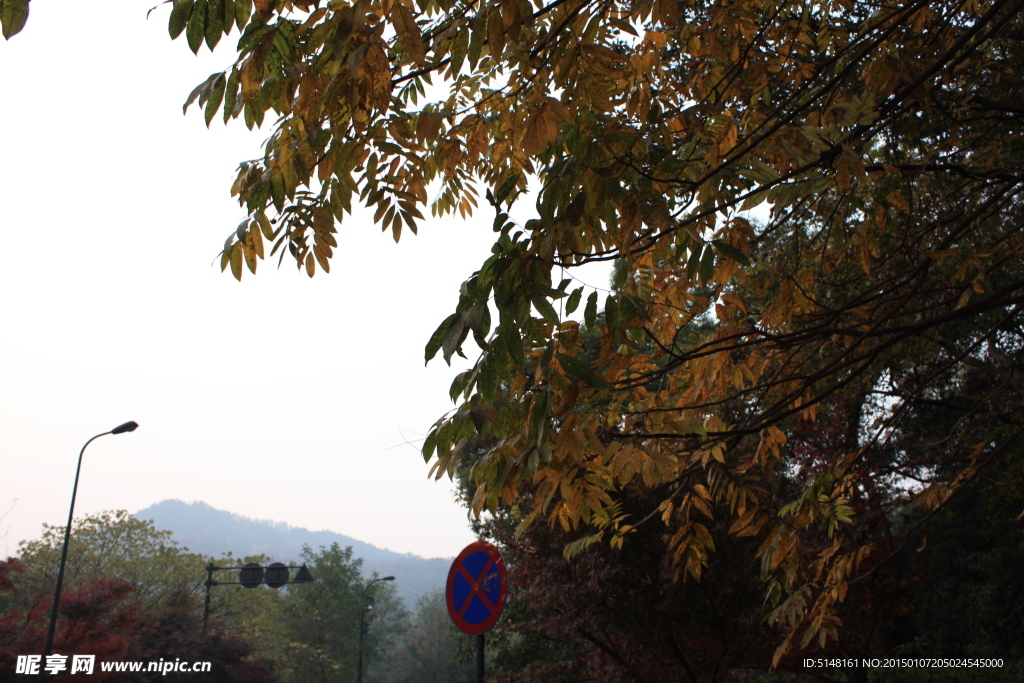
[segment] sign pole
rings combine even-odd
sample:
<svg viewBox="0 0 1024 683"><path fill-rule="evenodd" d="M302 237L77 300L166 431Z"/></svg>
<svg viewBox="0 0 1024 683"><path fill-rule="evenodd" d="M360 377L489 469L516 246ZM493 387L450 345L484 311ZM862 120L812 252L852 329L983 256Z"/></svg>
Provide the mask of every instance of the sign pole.
<svg viewBox="0 0 1024 683"><path fill-rule="evenodd" d="M217 568L212 561L208 564L207 569L208 577L205 583L206 589L206 593L203 618L203 632L205 633L207 629L208 618L210 613L211 593L211 587L216 584L213 579L213 572L217 570Z"/></svg>
<svg viewBox="0 0 1024 683"><path fill-rule="evenodd" d="M504 607L507 594L507 571L500 553L495 547L483 541L477 541L469 545L457 556L450 569L446 587L446 602L449 614L456 627L465 634L477 637L476 683L485 683L485 632L495 625Z"/></svg>
<svg viewBox="0 0 1024 683"><path fill-rule="evenodd" d="M480 633L477 637L477 683L484 683L485 679L485 633Z"/></svg>

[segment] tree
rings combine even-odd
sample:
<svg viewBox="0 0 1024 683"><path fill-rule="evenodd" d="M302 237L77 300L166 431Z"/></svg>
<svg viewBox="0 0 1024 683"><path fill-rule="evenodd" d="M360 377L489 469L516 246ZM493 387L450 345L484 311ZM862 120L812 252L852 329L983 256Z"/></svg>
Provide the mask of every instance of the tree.
<svg viewBox="0 0 1024 683"><path fill-rule="evenodd" d="M358 662L359 630L364 609L368 628L363 644L364 670L375 662L401 629L405 616L404 609L392 586L378 582L369 587L361 574L362 559L353 558L351 547L342 548L335 543L316 552L307 546L303 551L303 558L316 580L311 583L291 586L278 614L278 626L285 639L280 659L283 663L285 680L316 683L354 680Z"/></svg>
<svg viewBox="0 0 1024 683"><path fill-rule="evenodd" d="M223 558L205 558L179 546L170 532L157 530L152 522L136 519L125 510L87 515L75 521L70 541L65 574L65 586L74 588L99 579L120 579L133 587L132 597L144 615L180 605L197 603L205 597L206 564L212 559L220 566L233 566L251 561L268 564L267 558L261 556L236 559L229 553ZM17 575L17 593L24 609L48 598L55 584L63 541L64 527L44 525L42 537L19 544L19 560L26 571ZM276 592L215 590L211 594L211 618L232 620L258 609L257 604L276 597Z"/></svg>
<svg viewBox="0 0 1024 683"><path fill-rule="evenodd" d="M271 663L257 652L257 643L240 634L238 628L220 628L226 624L234 626L261 601L241 592L214 594L211 629L204 629L202 593L205 559L177 546L168 531L157 531L152 523L135 519L125 511L108 511L79 518L72 530L54 649L58 654L95 654L98 662L117 660L154 661L160 660L211 661L213 680L267 683L277 680ZM44 524L42 537L19 544L19 557L0 564L0 643L4 644L0 654L5 670L13 672L15 656L42 652L46 640L52 597L65 529ZM162 673L131 673L131 681L158 680ZM127 680L124 675L96 671L96 675L112 681ZM194 680L210 680L211 673L196 674ZM193 680L192 675L181 674L184 680Z"/></svg>
<svg viewBox="0 0 1024 683"><path fill-rule="evenodd" d="M1013 478L1003 479L984 472L956 491L945 507L932 512L913 506L898 506L893 515L894 537L905 540L910 551L898 554L889 573L900 581L889 637L898 651L906 653L946 653L950 656L988 657L994 652L1008 659L1024 659L1024 644L1008 635L1024 629L1024 592L1012 568L1024 562L1024 551L1020 531L1022 491ZM962 451L956 443L925 438L935 425L967 422L958 435L965 444L979 443L998 425L1010 432L1014 421L1007 413L1014 410L1015 386L992 381L998 374L989 363L976 362L963 369L956 381L911 406L905 430L892 436L890 448L901 453L921 443L929 444L929 452L914 454L934 462L940 477L956 470ZM1010 447L1019 453L1021 445L1019 437ZM996 401L984 401L987 395L996 395Z"/></svg>
<svg viewBox="0 0 1024 683"><path fill-rule="evenodd" d="M386 658L367 680L391 683L467 683L475 680L475 666L473 662L461 660L459 651L460 639L467 640L455 627L448 613L444 590L439 590L421 596L417 601L416 610L400 639L387 651Z"/></svg>
<svg viewBox="0 0 1024 683"><path fill-rule="evenodd" d="M432 429L422 449L438 475L453 473L474 435L492 438L496 446L477 466L475 511L515 503L528 488L535 503L523 514L524 527L539 519L621 546L639 524L665 527L665 553L682 576L700 579L715 545L708 525L718 507L728 510L728 535L755 537L772 620L789 634L776 654L837 635L837 607L877 550L870 537L850 533L854 503L876 484L895 492L897 479L920 481L916 502L933 510L982 473L1012 480L1020 466L1019 307L1022 302L1021 106L1007 94L1021 91L1022 0L935 0L890 4L861 0L763 2L759 0L359 0L351 4L300 0L172 0L168 27L195 51L239 27L237 62L192 93L209 123L218 112L252 126L276 116L261 159L241 164L232 189L248 215L225 242L221 264L239 278L268 252L288 254L311 275L330 266L335 228L355 200L375 209L374 220L398 239L404 227L415 231L434 187L433 214L472 213L479 183L495 212L493 252L464 284L458 305L427 343L426 358L461 353L470 333L481 350L473 369L456 377L451 394L461 404ZM993 392L982 394L983 441L964 440L974 412L899 454L886 446L913 409L976 363L987 365L992 386L1011 393L1013 404L1002 409ZM788 480L785 504L771 508L764 492L793 455L790 437L826 413L844 421L846 440ZM600 325L598 293L587 295L582 324L569 318L587 293L562 274L590 261L622 259L622 288L605 298ZM506 208L524 195L530 177L540 182L535 218L520 227L509 221ZM653 493L650 509L618 515L617 499L632 485ZM4 35L15 33L27 14L27 0L3 0ZM935 440L957 451L941 468L930 458ZM770 206L766 222L752 221L743 211Z"/></svg>
<svg viewBox="0 0 1024 683"><path fill-rule="evenodd" d="M514 575L512 598L496 634L496 669L499 681L597 680L610 682L667 681L708 682L733 680L739 672L766 671L781 637L762 623L762 598L756 565L747 560L757 540L725 537L710 560L708 573L701 582L676 582L657 531L644 529L631 537L627 552L596 543L568 561L558 549L584 538L584 534L538 524L514 538L515 524L489 525ZM792 662L783 662L783 669L791 668Z"/></svg>
<svg viewBox="0 0 1024 683"><path fill-rule="evenodd" d="M93 654L100 660L124 659L130 650L134 640L133 635L139 624L138 610L127 598L133 589L130 583L117 579L98 579L65 593L60 608L62 619L55 643L55 652L66 655L77 654ZM15 680L16 658L21 655L42 653L46 640L50 603L46 601L36 602L30 610L19 609L15 583L25 569L17 559L0 562L0 600L6 608L0 619L0 680ZM110 678L101 674L101 680Z"/></svg>
<svg viewBox="0 0 1024 683"><path fill-rule="evenodd" d="M135 596L143 612L154 610L166 603L178 600L183 596L198 597L202 591L203 559L180 548L171 538L171 532L156 530L152 522L135 519L126 510L103 512L82 517L75 521L70 540L65 573L65 585L74 588L96 579L119 579L136 589ZM55 585L63 542L64 526L43 525L42 537L19 544L19 559L27 571L17 577L19 595L36 602L49 595Z"/></svg>

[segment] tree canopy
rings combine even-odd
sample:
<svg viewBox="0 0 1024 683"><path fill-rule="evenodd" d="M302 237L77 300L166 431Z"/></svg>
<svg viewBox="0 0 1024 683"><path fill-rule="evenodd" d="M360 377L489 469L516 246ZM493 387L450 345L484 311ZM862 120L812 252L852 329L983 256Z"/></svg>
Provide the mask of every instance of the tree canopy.
<svg viewBox="0 0 1024 683"><path fill-rule="evenodd" d="M438 327L426 346L426 359L464 353L470 335L480 351L471 370L456 377L451 393L458 406L433 427L422 449L438 475L454 474L469 445L484 439L491 448L474 466L474 510L513 506L525 527L542 518L565 529L589 529L569 554L600 540L622 548L639 525L661 525L665 552L680 578L700 579L715 548L710 522L728 518L727 535L754 537L772 620L789 634L776 653L837 635L836 607L881 547L853 518L909 499L934 510L981 474L1011 482L1021 463L1022 222L1021 75L1024 0L923 0L894 4L863 0L332 0L170 0L169 31L197 51L239 28L237 61L196 88L185 105L271 129L261 158L241 163L232 189L247 215L225 242L220 264L237 278L279 252L311 275L330 266L336 228L356 202L375 210L373 220L397 239L430 213L471 215L485 195L497 240L491 253L463 285L457 309ZM619 261L615 290L603 298L573 282L573 268L601 259ZM536 180L535 218L516 226L507 213ZM27 14L27 0L2 0L4 35L15 33ZM916 430L917 415L943 404L949 421ZM623 509L622 493L642 490L647 509ZM946 400L971 380L970 403Z"/></svg>
<svg viewBox="0 0 1024 683"><path fill-rule="evenodd" d="M277 680L273 663L256 652L257 644L235 629L217 628L227 616L236 619L262 603L257 596L219 591L212 596L212 629L204 628L202 593L205 559L178 546L168 531L157 531L152 523L136 519L124 511L108 511L82 517L73 526L54 648L58 654L93 654L101 661L179 659L211 661L215 680L242 680L264 683ZM6 674L15 671L14 662L19 655L43 652L64 533L64 528L44 525L42 537L19 544L19 556L0 563L0 658ZM98 679L145 681L160 679L162 672L121 674L95 670ZM185 674L185 680L210 680L211 673L194 676ZM54 680L73 680L68 673L58 675Z"/></svg>
<svg viewBox="0 0 1024 683"><path fill-rule="evenodd" d="M372 579L361 575L362 558L354 558L351 547L342 548L336 542L329 547L322 546L316 551L305 545L301 558L315 577L315 582L292 586L277 611L270 613L266 631L269 637L282 641L275 644L276 657L282 664L282 680L287 681L323 683L346 682L355 679L358 663L360 641L363 647L364 666L368 668L380 661L405 625L406 611L392 584L382 582L372 583ZM365 624L367 629L360 640L360 627Z"/></svg>
<svg viewBox="0 0 1024 683"><path fill-rule="evenodd" d="M249 590L236 585L238 574L214 575L222 584L203 589L208 558L190 552L173 541L171 532L156 530L152 522L137 519L122 510L83 516L73 527L54 650L61 654L96 654L100 660L210 660L215 680L263 683L355 680L360 640L367 669L382 662L406 629L407 613L392 583L375 582L361 576L362 559L352 557L352 547L304 547L302 557L315 579L277 590L264 586ZM43 651L64 529L44 524L42 537L19 544L19 556L0 562L0 662L12 673L17 655ZM229 554L213 562L222 567L235 567L251 562L270 564L264 555L238 559ZM154 680L164 673L136 674L130 680ZM395 678L386 673L366 680L389 681ZM97 670L104 679L121 680L125 675L111 677ZM206 671L194 679L212 680ZM360 639L360 623L368 627ZM208 616L204 597L210 596Z"/></svg>
<svg viewBox="0 0 1024 683"><path fill-rule="evenodd" d="M418 597L415 611L410 615L407 629L377 666L369 670L366 680L393 683L467 683L475 680L476 670L471 654L471 637L459 632L454 625L448 613L444 589L436 589Z"/></svg>

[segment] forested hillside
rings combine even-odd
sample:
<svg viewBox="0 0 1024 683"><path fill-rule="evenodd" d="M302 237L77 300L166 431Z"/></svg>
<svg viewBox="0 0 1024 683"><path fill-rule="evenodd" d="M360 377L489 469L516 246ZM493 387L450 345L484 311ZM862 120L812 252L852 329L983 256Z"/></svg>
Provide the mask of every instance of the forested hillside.
<svg viewBox="0 0 1024 683"><path fill-rule="evenodd" d="M333 544L352 548L354 557L363 559L364 571L396 576L396 591L407 607L413 607L421 596L444 587L451 559L439 558L422 558L413 554L395 552L331 531L313 531L264 520L255 520L214 508L202 502L185 503L177 500L166 500L134 513L139 520L152 520L156 529L173 532L173 538L192 552L206 556L219 557L229 552L237 556L264 555L278 561L299 560L304 545L312 548L329 547Z"/></svg>

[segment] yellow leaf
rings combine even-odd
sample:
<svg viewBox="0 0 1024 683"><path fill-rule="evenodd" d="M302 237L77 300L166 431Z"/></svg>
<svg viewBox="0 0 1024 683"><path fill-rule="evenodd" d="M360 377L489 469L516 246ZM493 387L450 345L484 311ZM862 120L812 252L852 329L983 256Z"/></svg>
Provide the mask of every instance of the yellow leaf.
<svg viewBox="0 0 1024 683"><path fill-rule="evenodd" d="M421 33L411 12L401 1L394 3L391 13L391 18L399 40L407 53L416 63L422 65L426 65L426 53Z"/></svg>
<svg viewBox="0 0 1024 683"><path fill-rule="evenodd" d="M788 532L782 538L772 555L769 569L773 571L779 567L786 559L796 546L797 538L794 533Z"/></svg>
<svg viewBox="0 0 1024 683"><path fill-rule="evenodd" d="M531 122L523 141L523 147L525 152L532 155L544 150L554 140L558 133L558 127L556 119L550 110L546 105L541 107Z"/></svg>
<svg viewBox="0 0 1024 683"><path fill-rule="evenodd" d="M666 39L666 35L664 32L656 31L646 31L645 39L656 47L661 47L665 45Z"/></svg>
<svg viewBox="0 0 1024 683"><path fill-rule="evenodd" d="M693 505L701 512L710 519L715 519L712 511L705 501L698 497L692 498Z"/></svg>
<svg viewBox="0 0 1024 683"><path fill-rule="evenodd" d="M734 534L742 530L750 524L758 510L756 507L752 507L731 525L728 532L730 534Z"/></svg>
<svg viewBox="0 0 1024 683"><path fill-rule="evenodd" d="M256 269L256 255L253 249L247 244L240 244L244 260L251 273L255 273Z"/></svg>
<svg viewBox="0 0 1024 683"><path fill-rule="evenodd" d="M488 48L491 55L495 62L500 62L505 44L505 29L499 9L501 4L494 6L488 16L487 21L487 32Z"/></svg>
<svg viewBox="0 0 1024 683"><path fill-rule="evenodd" d="M230 266L232 274L237 280L241 280L242 274L243 245L240 243L235 243L231 249L230 260Z"/></svg>
<svg viewBox="0 0 1024 683"><path fill-rule="evenodd" d="M910 213L910 207L903 195L898 192L894 191L887 194L886 200L892 205L900 209L905 213Z"/></svg>

